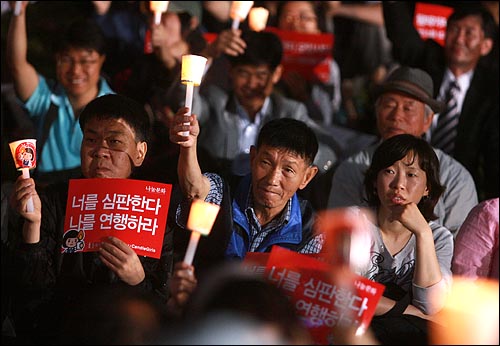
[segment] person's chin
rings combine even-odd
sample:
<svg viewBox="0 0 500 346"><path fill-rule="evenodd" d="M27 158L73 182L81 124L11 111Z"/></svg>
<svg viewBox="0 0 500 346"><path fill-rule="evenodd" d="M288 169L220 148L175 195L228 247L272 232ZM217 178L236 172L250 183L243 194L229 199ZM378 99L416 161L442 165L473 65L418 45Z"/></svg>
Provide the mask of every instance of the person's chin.
<svg viewBox="0 0 500 346"><path fill-rule="evenodd" d="M98 171L94 171L91 175L92 178L113 178L112 172L108 170L96 170Z"/></svg>

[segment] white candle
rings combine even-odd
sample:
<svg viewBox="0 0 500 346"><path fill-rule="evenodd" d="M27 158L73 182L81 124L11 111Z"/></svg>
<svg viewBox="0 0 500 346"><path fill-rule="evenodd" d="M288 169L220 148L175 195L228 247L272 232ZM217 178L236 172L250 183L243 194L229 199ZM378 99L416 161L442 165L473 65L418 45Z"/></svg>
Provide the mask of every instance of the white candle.
<svg viewBox="0 0 500 346"><path fill-rule="evenodd" d="M161 21L162 13L167 11L168 7L169 1L150 1L150 10L154 12L155 18L155 24L158 25L162 22Z"/></svg>
<svg viewBox="0 0 500 346"><path fill-rule="evenodd" d="M183 55L181 62L181 82L186 85L186 89L185 106L189 108L188 115L192 115L192 103L194 87L200 85L201 83L207 60L208 59L202 56L192 55ZM189 136L189 131L185 131L181 132L181 136ZM184 125L189 125L189 123L185 123Z"/></svg>
<svg viewBox="0 0 500 346"><path fill-rule="evenodd" d="M249 26L251 30L256 31L261 31L265 29L267 22L269 14L268 10L262 7L255 7L250 10L249 17Z"/></svg>
<svg viewBox="0 0 500 346"><path fill-rule="evenodd" d="M22 1L15 1L14 15L15 16L19 16L21 11L22 5Z"/></svg>
<svg viewBox="0 0 500 346"><path fill-rule="evenodd" d="M28 199L26 211L29 213L35 212L34 211L34 206L32 197L31 197ZM23 178L27 179L30 178L29 168L22 168L22 174Z"/></svg>
<svg viewBox="0 0 500 346"><path fill-rule="evenodd" d="M192 203L187 224L187 228L192 231L189 244L185 255L184 262L191 265L194 257L200 236L201 235L209 235L221 206L196 199Z"/></svg>
<svg viewBox="0 0 500 346"><path fill-rule="evenodd" d="M245 20L254 2L252 1L232 1L231 7L230 10L230 18L233 20L232 25L232 29L238 29L239 25L241 21Z"/></svg>
<svg viewBox="0 0 500 346"><path fill-rule="evenodd" d="M191 232L190 240L188 246L183 262L192 265L192 264L200 236L201 234L198 232L195 231Z"/></svg>

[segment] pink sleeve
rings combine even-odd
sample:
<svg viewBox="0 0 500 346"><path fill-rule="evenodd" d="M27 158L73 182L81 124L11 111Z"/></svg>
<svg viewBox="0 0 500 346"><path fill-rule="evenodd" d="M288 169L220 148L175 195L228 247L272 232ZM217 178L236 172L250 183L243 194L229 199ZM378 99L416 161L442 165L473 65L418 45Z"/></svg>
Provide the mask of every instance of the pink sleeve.
<svg viewBox="0 0 500 346"><path fill-rule="evenodd" d="M499 199L495 198L481 202L475 207L470 212L459 231L455 241L455 247L452 265L452 271L454 275L460 275L473 278L484 277L498 277L499 217Z"/></svg>

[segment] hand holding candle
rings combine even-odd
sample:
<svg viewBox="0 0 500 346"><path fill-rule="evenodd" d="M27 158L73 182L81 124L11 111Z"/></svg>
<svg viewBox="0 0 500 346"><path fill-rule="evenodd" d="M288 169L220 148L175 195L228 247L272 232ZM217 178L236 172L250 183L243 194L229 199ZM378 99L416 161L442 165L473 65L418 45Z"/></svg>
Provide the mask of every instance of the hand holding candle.
<svg viewBox="0 0 500 346"><path fill-rule="evenodd" d="M183 261L191 266L193 260L199 239L201 234L207 236L210 232L214 223L220 207L219 205L214 204L195 199L192 203L187 224L187 228L192 231L186 253Z"/></svg>
<svg viewBox="0 0 500 346"><path fill-rule="evenodd" d="M244 20L247 16L254 3L253 1L232 1L230 12L230 18L233 20L232 25L232 29L238 29L239 27L240 22Z"/></svg>
<svg viewBox="0 0 500 346"><path fill-rule="evenodd" d="M22 171L22 175L24 179L30 178L29 170L36 167L36 139L25 139L9 143L12 155L17 169ZM31 196L27 204L27 212L34 212L34 205Z"/></svg>
<svg viewBox="0 0 500 346"><path fill-rule="evenodd" d="M162 13L166 12L169 4L169 1L150 1L150 10L154 12L155 18L155 25L159 25L161 23L161 19Z"/></svg>
<svg viewBox="0 0 500 346"><path fill-rule="evenodd" d="M183 55L181 63L181 82L187 86L186 90L185 107L190 108L187 115L191 115L192 109L193 90L195 85L198 86L201 84L201 81L207 60L208 59L202 56L192 55ZM180 132L182 136L189 136L189 131ZM185 123L185 125L189 125L189 123Z"/></svg>
<svg viewBox="0 0 500 346"><path fill-rule="evenodd" d="M249 17L249 26L251 30L256 31L260 31L264 30L267 24L268 17L270 12L266 9L262 7L255 7L250 10Z"/></svg>

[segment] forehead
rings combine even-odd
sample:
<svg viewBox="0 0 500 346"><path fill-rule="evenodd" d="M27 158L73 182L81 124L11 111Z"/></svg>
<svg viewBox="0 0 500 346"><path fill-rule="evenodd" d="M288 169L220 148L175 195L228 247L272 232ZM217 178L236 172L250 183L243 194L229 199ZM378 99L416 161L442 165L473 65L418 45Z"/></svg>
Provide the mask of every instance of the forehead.
<svg viewBox="0 0 500 346"><path fill-rule="evenodd" d="M420 160L418 154L410 150L404 157L397 161L395 162L401 162L403 165L414 168L421 168L420 165Z"/></svg>
<svg viewBox="0 0 500 346"><path fill-rule="evenodd" d="M243 65L238 65L234 66L234 70L238 72L238 71L242 71L250 73L267 73L271 72L270 66L266 64L254 65L245 64Z"/></svg>
<svg viewBox="0 0 500 346"><path fill-rule="evenodd" d="M84 134L90 132L96 134L100 134L104 135L115 134L128 135L135 139L135 132L131 126L122 118L99 118L95 117L88 120L85 125L83 130Z"/></svg>
<svg viewBox="0 0 500 346"><path fill-rule="evenodd" d="M306 1L288 1L283 7L282 14L287 14L291 12L314 12L314 8L312 4L310 2Z"/></svg>
<svg viewBox="0 0 500 346"><path fill-rule="evenodd" d="M305 163L305 159L297 153L287 148L268 146L270 145L263 144L258 150L258 155L262 157L267 157L289 162L294 162L299 164L301 163Z"/></svg>
<svg viewBox="0 0 500 346"><path fill-rule="evenodd" d="M462 25L464 25L472 27L477 27L482 28L482 20L481 16L477 15L470 15L457 19L456 19L448 23L447 27Z"/></svg>
<svg viewBox="0 0 500 346"><path fill-rule="evenodd" d="M390 91L383 93L380 97L380 101L385 102L389 102L393 101L396 102L400 102L408 105L421 106L423 110L425 108L425 104L421 101L405 93L397 91Z"/></svg>
<svg viewBox="0 0 500 346"><path fill-rule="evenodd" d="M59 55L63 56L78 57L80 57L99 56L99 54L95 49L91 49L75 47L69 47L59 52Z"/></svg>

